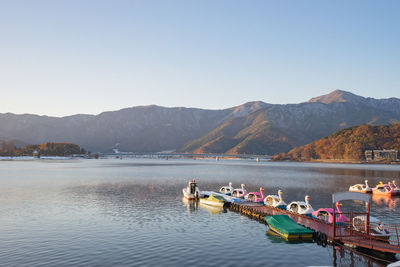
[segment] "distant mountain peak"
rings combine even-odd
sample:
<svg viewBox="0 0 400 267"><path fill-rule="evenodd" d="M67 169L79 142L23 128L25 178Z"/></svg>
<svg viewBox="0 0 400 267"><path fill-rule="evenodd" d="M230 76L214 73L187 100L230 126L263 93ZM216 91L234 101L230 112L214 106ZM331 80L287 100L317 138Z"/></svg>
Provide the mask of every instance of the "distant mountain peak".
<svg viewBox="0 0 400 267"><path fill-rule="evenodd" d="M357 103L362 101L366 99L365 98L361 96L359 96L347 91L337 89L328 94L312 98L308 101L309 103L316 102L327 104L335 103L348 102Z"/></svg>
<svg viewBox="0 0 400 267"><path fill-rule="evenodd" d="M251 113L255 111L259 110L266 107L271 105L261 101L252 101L232 108L232 113L230 116L238 117L239 116L246 116Z"/></svg>

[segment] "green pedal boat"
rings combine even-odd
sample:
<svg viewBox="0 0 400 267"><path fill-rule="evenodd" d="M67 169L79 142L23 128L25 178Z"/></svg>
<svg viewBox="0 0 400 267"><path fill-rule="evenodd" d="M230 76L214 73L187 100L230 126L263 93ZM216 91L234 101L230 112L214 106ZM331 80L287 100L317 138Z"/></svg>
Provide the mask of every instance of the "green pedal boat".
<svg viewBox="0 0 400 267"><path fill-rule="evenodd" d="M313 231L306 228L294 222L289 216L285 215L272 215L274 216L269 216L265 219L269 226L271 230L272 230L288 240L312 240Z"/></svg>
<svg viewBox="0 0 400 267"><path fill-rule="evenodd" d="M203 204L204 204L217 207L223 207L226 202L227 202L224 197L213 194L210 194L208 197L200 198L200 203Z"/></svg>

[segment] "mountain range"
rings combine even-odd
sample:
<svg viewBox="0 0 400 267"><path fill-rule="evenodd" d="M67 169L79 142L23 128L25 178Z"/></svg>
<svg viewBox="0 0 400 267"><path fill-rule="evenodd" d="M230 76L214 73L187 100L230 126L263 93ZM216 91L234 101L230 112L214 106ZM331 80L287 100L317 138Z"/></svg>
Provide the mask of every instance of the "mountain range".
<svg viewBox="0 0 400 267"><path fill-rule="evenodd" d="M106 112L96 115L87 115L81 114L59 118L26 114L19 115L10 113L0 114L0 140L18 139L26 143L67 142L75 143L87 150L104 152L109 151L118 143L121 151L150 152L173 150L184 152L207 153L272 154L286 152L295 147L312 142L330 134L339 129L364 124L377 125L398 123L400 119L400 99L396 98L381 99L367 98L340 90L336 90L326 95L319 96L298 104L270 104L259 101L246 103L242 105L222 110L209 110L183 107L169 108L157 106L141 106Z"/></svg>

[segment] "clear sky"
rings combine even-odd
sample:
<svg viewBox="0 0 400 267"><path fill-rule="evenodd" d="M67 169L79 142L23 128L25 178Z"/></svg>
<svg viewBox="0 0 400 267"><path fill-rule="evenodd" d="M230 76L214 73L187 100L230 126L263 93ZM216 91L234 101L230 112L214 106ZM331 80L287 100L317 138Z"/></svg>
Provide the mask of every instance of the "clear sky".
<svg viewBox="0 0 400 267"><path fill-rule="evenodd" d="M248 101L259 100L270 103L298 103L336 89L351 91L356 94L378 98L400 97L400 1L353 1L349 0L337 1L237 0L184 0L180 1L162 0L120 1L55 0L41 1L0 0L0 112L30 113L60 116L82 113L95 114L105 111L140 105L180 106L219 109L238 105Z"/></svg>

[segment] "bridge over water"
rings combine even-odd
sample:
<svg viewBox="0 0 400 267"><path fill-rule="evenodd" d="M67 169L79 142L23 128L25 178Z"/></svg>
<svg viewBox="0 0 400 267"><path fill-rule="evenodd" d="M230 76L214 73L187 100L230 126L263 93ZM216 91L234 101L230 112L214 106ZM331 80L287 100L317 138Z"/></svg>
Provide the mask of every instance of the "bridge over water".
<svg viewBox="0 0 400 267"><path fill-rule="evenodd" d="M204 158L225 159L232 158L243 159L268 160L272 157L268 155L243 154L218 154L214 153L210 154L206 153L202 154L194 153L167 153L161 152L157 153L125 152L120 152L118 153L98 153L104 157L117 157L140 158Z"/></svg>

